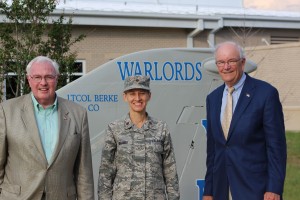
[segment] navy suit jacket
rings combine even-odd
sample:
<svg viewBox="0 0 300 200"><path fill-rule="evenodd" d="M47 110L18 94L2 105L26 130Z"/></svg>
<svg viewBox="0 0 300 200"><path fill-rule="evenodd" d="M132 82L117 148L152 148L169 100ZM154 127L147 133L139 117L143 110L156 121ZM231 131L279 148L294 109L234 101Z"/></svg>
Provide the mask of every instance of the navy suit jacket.
<svg viewBox="0 0 300 200"><path fill-rule="evenodd" d="M214 196L214 200L228 200L228 185L232 194L233 200L262 200L265 192L272 192L282 195L286 169L286 145L284 121L283 114L278 92L274 87L267 83L247 76L233 115L227 140L225 139L221 125L220 118L223 91L225 86L224 84L207 96L207 161L206 159L207 169L205 183L204 195Z"/></svg>

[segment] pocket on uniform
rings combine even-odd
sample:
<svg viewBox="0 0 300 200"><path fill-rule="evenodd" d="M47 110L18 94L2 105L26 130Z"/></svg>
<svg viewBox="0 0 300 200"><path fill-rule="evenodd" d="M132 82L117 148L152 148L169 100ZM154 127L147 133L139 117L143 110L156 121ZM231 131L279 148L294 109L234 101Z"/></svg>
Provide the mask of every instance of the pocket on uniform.
<svg viewBox="0 0 300 200"><path fill-rule="evenodd" d="M128 153L132 153L133 151L132 149L133 145L132 147L132 142L130 138L128 137L122 137L124 138L120 138L120 140L118 142L118 151L126 152Z"/></svg>
<svg viewBox="0 0 300 200"><path fill-rule="evenodd" d="M119 182L115 184L114 183L113 190L116 191L127 191L131 189L131 182L129 181L121 181L123 182Z"/></svg>
<svg viewBox="0 0 300 200"><path fill-rule="evenodd" d="M153 151L157 153L162 153L163 151L163 147L160 143L158 144L154 144L153 147Z"/></svg>
<svg viewBox="0 0 300 200"><path fill-rule="evenodd" d="M154 200L166 200L166 196L164 191L162 190L157 190L159 191L155 191L154 196Z"/></svg>
<svg viewBox="0 0 300 200"><path fill-rule="evenodd" d="M131 145L127 145L123 144L124 145L119 145L119 150L117 151L124 152L125 152L129 154L133 152L132 147Z"/></svg>
<svg viewBox="0 0 300 200"><path fill-rule="evenodd" d="M156 181L155 181L154 185L154 189L157 190L161 190L165 191L166 187L163 181L161 180L162 181L158 180Z"/></svg>

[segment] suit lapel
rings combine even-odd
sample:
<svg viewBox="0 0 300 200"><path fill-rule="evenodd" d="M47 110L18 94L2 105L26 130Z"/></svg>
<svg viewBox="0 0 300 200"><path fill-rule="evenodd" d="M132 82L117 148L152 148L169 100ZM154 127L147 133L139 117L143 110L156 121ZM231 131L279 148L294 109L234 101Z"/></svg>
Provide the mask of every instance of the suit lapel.
<svg viewBox="0 0 300 200"><path fill-rule="evenodd" d="M21 117L25 127L26 127L27 131L26 131L30 136L39 153L43 158L46 164L47 162L47 161L42 145L35 117L34 109L31 97L31 95L29 94L24 97L24 103L22 108Z"/></svg>
<svg viewBox="0 0 300 200"><path fill-rule="evenodd" d="M255 89L254 91L255 86L253 82L253 80L248 74L247 77L239 98L238 102L236 106L230 126L228 139L230 139L231 135L232 134L234 129L245 110L251 101L254 95Z"/></svg>
<svg viewBox="0 0 300 200"><path fill-rule="evenodd" d="M61 150L62 147L69 132L70 123L71 119L70 120L69 112L65 106L61 98L57 97L58 99L58 120L59 126L58 135L58 139L49 165L49 168L58 155Z"/></svg>
<svg viewBox="0 0 300 200"><path fill-rule="evenodd" d="M220 133L220 136L224 142L225 144L226 140L227 139L225 139L221 123L220 115L221 111L222 101L223 93L225 85L224 83L222 86L217 89L216 97L215 95L213 98L214 103L212 103L212 104L214 108L212 109L216 109L215 112L211 112L214 113L216 113L214 122L215 120L218 130L219 130L218 133Z"/></svg>

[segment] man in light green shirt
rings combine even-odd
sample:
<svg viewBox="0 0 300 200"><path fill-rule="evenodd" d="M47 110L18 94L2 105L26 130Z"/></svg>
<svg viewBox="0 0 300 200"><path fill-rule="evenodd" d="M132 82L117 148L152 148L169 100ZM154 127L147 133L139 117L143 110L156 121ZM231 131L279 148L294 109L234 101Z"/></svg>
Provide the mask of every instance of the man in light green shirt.
<svg viewBox="0 0 300 200"><path fill-rule="evenodd" d="M94 200L94 187L91 150L88 123L87 110L80 105L57 96L55 92L59 75L59 66L55 61L43 56L38 56L31 61L27 66L27 79L31 89L31 94L27 94L16 98L5 101L0 104L0 200Z"/></svg>

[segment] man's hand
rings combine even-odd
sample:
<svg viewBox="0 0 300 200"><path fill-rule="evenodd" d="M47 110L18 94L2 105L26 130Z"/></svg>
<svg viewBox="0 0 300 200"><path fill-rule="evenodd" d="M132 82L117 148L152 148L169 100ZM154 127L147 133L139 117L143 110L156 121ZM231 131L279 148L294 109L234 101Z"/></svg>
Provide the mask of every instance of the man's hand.
<svg viewBox="0 0 300 200"><path fill-rule="evenodd" d="M280 200L280 195L270 192L266 192L264 195L264 200Z"/></svg>
<svg viewBox="0 0 300 200"><path fill-rule="evenodd" d="M203 196L203 199L201 200L213 200L213 196Z"/></svg>

